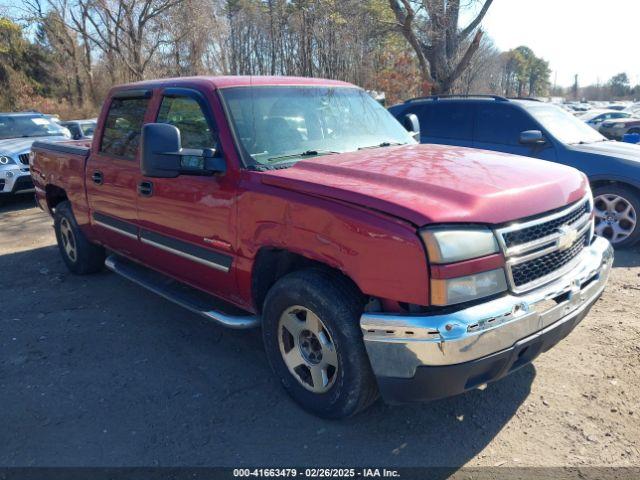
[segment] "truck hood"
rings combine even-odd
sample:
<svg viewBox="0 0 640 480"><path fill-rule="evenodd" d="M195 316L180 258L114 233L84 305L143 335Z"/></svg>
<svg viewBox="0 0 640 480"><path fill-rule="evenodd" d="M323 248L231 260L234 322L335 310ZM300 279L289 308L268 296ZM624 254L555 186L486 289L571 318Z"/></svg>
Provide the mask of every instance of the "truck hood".
<svg viewBox="0 0 640 480"><path fill-rule="evenodd" d="M572 150L579 152L599 155L618 158L635 162L640 162L640 145L623 142L611 141L605 141L601 142L597 142L584 144L575 144L570 146Z"/></svg>
<svg viewBox="0 0 640 480"><path fill-rule="evenodd" d="M61 136L49 136L45 137L36 137L22 138L0 139L0 155L16 155L29 152L32 144L36 141L53 141L68 140L67 137Z"/></svg>
<svg viewBox="0 0 640 480"><path fill-rule="evenodd" d="M260 173L262 183L316 196L326 197L379 211L408 221L418 226L434 223L463 222L498 224L538 214L564 206L583 197L588 190L586 177L573 168L530 158L476 149L439 145L407 145L323 156L300 161L290 168Z"/></svg>

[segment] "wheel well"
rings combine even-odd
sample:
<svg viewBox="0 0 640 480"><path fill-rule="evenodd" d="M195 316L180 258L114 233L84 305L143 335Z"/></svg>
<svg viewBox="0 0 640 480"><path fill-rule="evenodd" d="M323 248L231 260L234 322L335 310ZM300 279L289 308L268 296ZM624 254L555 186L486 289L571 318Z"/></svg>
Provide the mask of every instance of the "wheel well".
<svg viewBox="0 0 640 480"><path fill-rule="evenodd" d="M61 188L54 185L48 184L45 188L46 199L49 210L53 211L57 205L63 201L69 200L65 190Z"/></svg>
<svg viewBox="0 0 640 480"><path fill-rule="evenodd" d="M617 186L629 188L633 191L640 196L640 189L632 184L619 181L611 180L598 180L590 182L592 190L604 186Z"/></svg>
<svg viewBox="0 0 640 480"><path fill-rule="evenodd" d="M331 271L344 278L354 286L358 292L360 291L356 284L350 278L346 276L340 271L324 263L307 258L303 256L286 250L268 247L263 247L259 251L254 262L252 277L252 295L254 304L258 313L262 312L263 304L267 294L271 287L282 277L292 272L308 268L318 268L327 271Z"/></svg>

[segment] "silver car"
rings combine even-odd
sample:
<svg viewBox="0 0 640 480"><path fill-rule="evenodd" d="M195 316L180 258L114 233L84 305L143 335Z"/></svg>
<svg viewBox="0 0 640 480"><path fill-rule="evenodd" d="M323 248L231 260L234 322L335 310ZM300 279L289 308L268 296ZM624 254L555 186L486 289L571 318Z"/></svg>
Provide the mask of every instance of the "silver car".
<svg viewBox="0 0 640 480"><path fill-rule="evenodd" d="M37 139L49 139L53 141L68 140L70 135L68 130L53 122L43 114L31 112L23 113L0 113L0 196L13 194L33 188L29 168L29 153L33 142Z"/></svg>
<svg viewBox="0 0 640 480"><path fill-rule="evenodd" d="M632 113L607 109L594 109L584 114L579 116L578 118L583 121L596 130L600 130L599 129L602 123L608 120L616 119L621 118L628 118L632 117Z"/></svg>
<svg viewBox="0 0 640 480"><path fill-rule="evenodd" d="M628 133L640 133L640 118L634 117L627 118L623 118L608 120L601 123L599 130L601 134L610 139L618 140L622 140L623 136Z"/></svg>

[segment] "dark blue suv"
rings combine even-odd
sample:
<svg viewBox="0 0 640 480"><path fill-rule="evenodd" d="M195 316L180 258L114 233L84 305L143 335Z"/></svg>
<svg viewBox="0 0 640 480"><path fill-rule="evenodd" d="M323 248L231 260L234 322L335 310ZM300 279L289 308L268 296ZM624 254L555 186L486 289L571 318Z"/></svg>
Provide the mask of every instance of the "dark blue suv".
<svg viewBox="0 0 640 480"><path fill-rule="evenodd" d="M640 146L620 142L610 141L580 120L555 105L528 99L508 99L503 97L478 95L474 96L434 96L417 98L389 108L390 112L410 129L415 129L412 113L419 119L421 143L447 144L485 149L538 158L571 166L583 171L589 178L594 193L596 233L607 238L617 247L630 246L640 239Z"/></svg>

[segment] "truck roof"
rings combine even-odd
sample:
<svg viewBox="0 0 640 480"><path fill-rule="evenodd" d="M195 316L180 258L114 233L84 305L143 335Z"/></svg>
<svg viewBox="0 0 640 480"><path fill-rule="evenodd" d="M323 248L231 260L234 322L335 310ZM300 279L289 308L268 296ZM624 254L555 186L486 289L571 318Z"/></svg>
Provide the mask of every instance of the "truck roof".
<svg viewBox="0 0 640 480"><path fill-rule="evenodd" d="M152 88L165 87L169 86L174 87L199 85L205 87L217 89L247 86L324 86L355 87L352 84L341 81L318 78L300 77L278 76L194 76L188 77L167 78L154 80L143 81L122 85L115 87L115 91L132 87L139 88Z"/></svg>

